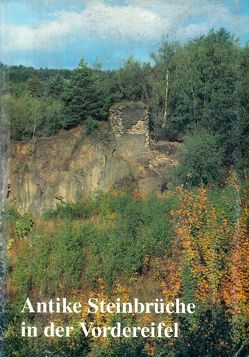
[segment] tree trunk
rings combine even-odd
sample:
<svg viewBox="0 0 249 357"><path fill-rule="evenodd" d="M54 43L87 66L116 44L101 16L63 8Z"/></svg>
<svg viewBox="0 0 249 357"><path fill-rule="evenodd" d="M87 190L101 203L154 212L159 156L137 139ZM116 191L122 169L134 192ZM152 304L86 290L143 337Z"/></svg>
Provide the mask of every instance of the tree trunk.
<svg viewBox="0 0 249 357"><path fill-rule="evenodd" d="M164 108L163 121L162 128L166 127L167 122L168 110L168 99L169 83L169 73L168 69L167 69L165 81L165 103Z"/></svg>

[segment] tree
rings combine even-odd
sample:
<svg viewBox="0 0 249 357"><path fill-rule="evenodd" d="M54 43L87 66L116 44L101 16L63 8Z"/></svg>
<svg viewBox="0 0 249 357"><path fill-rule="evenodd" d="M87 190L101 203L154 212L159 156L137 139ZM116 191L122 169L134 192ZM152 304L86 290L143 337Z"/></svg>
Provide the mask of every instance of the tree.
<svg viewBox="0 0 249 357"><path fill-rule="evenodd" d="M11 97L8 101L8 111L10 119L10 136L16 140L23 140L37 137L38 136L48 136L54 134L62 127L63 109L60 101L49 98L34 98L29 95L25 95L18 98Z"/></svg>
<svg viewBox="0 0 249 357"><path fill-rule="evenodd" d="M211 31L206 35L200 37L183 45L165 43L153 57L155 61L155 71L157 75L154 85L156 94L155 98L158 104L158 110L155 114L159 116L165 128L165 135L170 139L179 139L191 129L197 125L201 126L216 134L221 147L226 151L224 156L226 163L234 163L235 159L238 140L238 131L239 81L239 47L234 37L224 30L224 28L217 31Z"/></svg>
<svg viewBox="0 0 249 357"><path fill-rule="evenodd" d="M123 100L124 96L122 92L121 91L119 84L117 71L100 71L96 72L95 70L95 74L97 78L98 85L100 89L101 95L102 93L103 118L107 118L108 116L110 107L114 104Z"/></svg>
<svg viewBox="0 0 249 357"><path fill-rule="evenodd" d="M64 89L64 81L62 77L59 74L54 77L51 78L48 83L47 88L48 95L49 95L55 98L59 98L62 94Z"/></svg>
<svg viewBox="0 0 249 357"><path fill-rule="evenodd" d="M100 89L97 84L96 76L95 76L94 72L87 64L84 60L81 60L78 68L75 69L62 97L64 103L65 111L65 116L64 127L69 128L77 125L85 120L90 116L96 119L100 119L102 112L102 97Z"/></svg>
<svg viewBox="0 0 249 357"><path fill-rule="evenodd" d="M183 333L180 339L176 341L175 347L176 355L178 357L183 356L187 357L198 356L207 356L211 357L220 356L227 356L231 355L231 347L232 343L231 332L232 326L229 320L229 314L225 314L221 307L216 305L202 310L199 317L198 328L191 329L185 320L186 320L185 316L180 319Z"/></svg>
<svg viewBox="0 0 249 357"><path fill-rule="evenodd" d="M219 145L224 151L224 161L228 164L235 164L238 148L238 138L239 116L238 110L239 104L239 83L240 79L239 62L239 49L238 44L234 38L224 29L220 29L218 32L212 31L206 36L200 38L193 43L196 44L195 58L198 73L198 77L200 81L197 91L201 106L199 104L197 115L199 115L201 125L216 134Z"/></svg>
<svg viewBox="0 0 249 357"><path fill-rule="evenodd" d="M24 140L32 137L36 135L36 129L39 121L40 113L40 103L38 99L34 98L29 95L26 95L19 98L10 98L8 101L8 111L10 119L10 131L11 137L17 140Z"/></svg>
<svg viewBox="0 0 249 357"><path fill-rule="evenodd" d="M249 85L248 87L249 79L249 42L241 51L241 85L240 108L240 138L239 143L240 141L241 147L240 145L241 155L239 165L240 168L245 170L249 168L249 139L248 135L249 129Z"/></svg>
<svg viewBox="0 0 249 357"><path fill-rule="evenodd" d="M146 70L151 67L149 65L143 64L131 57L124 62L124 66L119 70L117 72L117 78L119 89L122 94L124 100L129 100L136 101L140 100L146 102L149 96L149 89L148 82L146 76Z"/></svg>
<svg viewBox="0 0 249 357"><path fill-rule="evenodd" d="M169 117L171 112L171 102L174 96L173 91L173 83L175 79L176 75L176 54L180 48L179 44L175 43L170 43L165 41L162 46L157 53L152 53L151 56L155 63L155 70L153 74L152 85L154 92L154 96L153 101L157 102L158 106L156 114L159 125L163 128L165 128Z"/></svg>
<svg viewBox="0 0 249 357"><path fill-rule="evenodd" d="M184 144L179 156L179 165L175 171L175 174L178 181L186 186L196 186L221 183L223 174L222 165L223 156L216 137L206 130L203 129L199 132L195 132L188 135L185 139Z"/></svg>
<svg viewBox="0 0 249 357"><path fill-rule="evenodd" d="M32 76L32 77L28 79L27 84L27 89L33 98L34 97L41 97L43 95L43 91L44 91L43 85L39 78L36 76Z"/></svg>

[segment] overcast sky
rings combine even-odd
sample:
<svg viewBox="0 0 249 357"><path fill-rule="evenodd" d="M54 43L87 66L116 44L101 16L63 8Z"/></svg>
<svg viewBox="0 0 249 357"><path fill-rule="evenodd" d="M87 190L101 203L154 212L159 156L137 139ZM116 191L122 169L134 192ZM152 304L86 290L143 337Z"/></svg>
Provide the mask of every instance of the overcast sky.
<svg viewBox="0 0 249 357"><path fill-rule="evenodd" d="M178 40L182 41L206 33L212 28L217 29L222 26L240 38L243 46L249 38L249 0L96 0L1 0L0 5L1 34L0 55L0 61L4 63L30 65L37 67L73 68L78 65L80 58L84 58L91 64L101 62L104 68L109 69L117 68L121 66L125 58L131 55L140 60L148 62L150 60L149 53L158 49L164 36L168 36L169 40Z"/></svg>

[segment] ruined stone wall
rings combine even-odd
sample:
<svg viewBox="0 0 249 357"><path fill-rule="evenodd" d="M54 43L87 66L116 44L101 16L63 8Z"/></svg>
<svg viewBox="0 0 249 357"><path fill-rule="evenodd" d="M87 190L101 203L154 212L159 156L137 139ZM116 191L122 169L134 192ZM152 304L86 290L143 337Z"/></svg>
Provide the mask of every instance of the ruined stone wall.
<svg viewBox="0 0 249 357"><path fill-rule="evenodd" d="M149 114L147 109L145 105L141 102L122 102L114 105L110 110L109 119L114 137L118 138L129 135L136 135L142 137L145 145L149 146Z"/></svg>

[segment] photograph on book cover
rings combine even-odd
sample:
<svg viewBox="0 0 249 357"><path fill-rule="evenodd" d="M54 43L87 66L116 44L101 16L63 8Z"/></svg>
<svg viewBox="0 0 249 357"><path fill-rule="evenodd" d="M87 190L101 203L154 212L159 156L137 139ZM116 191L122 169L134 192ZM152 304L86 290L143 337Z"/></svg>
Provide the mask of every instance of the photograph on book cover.
<svg viewBox="0 0 249 357"><path fill-rule="evenodd" d="M248 323L249 309L249 72L249 0L0 0L0 306L0 357L217 357L249 357Z"/></svg>

